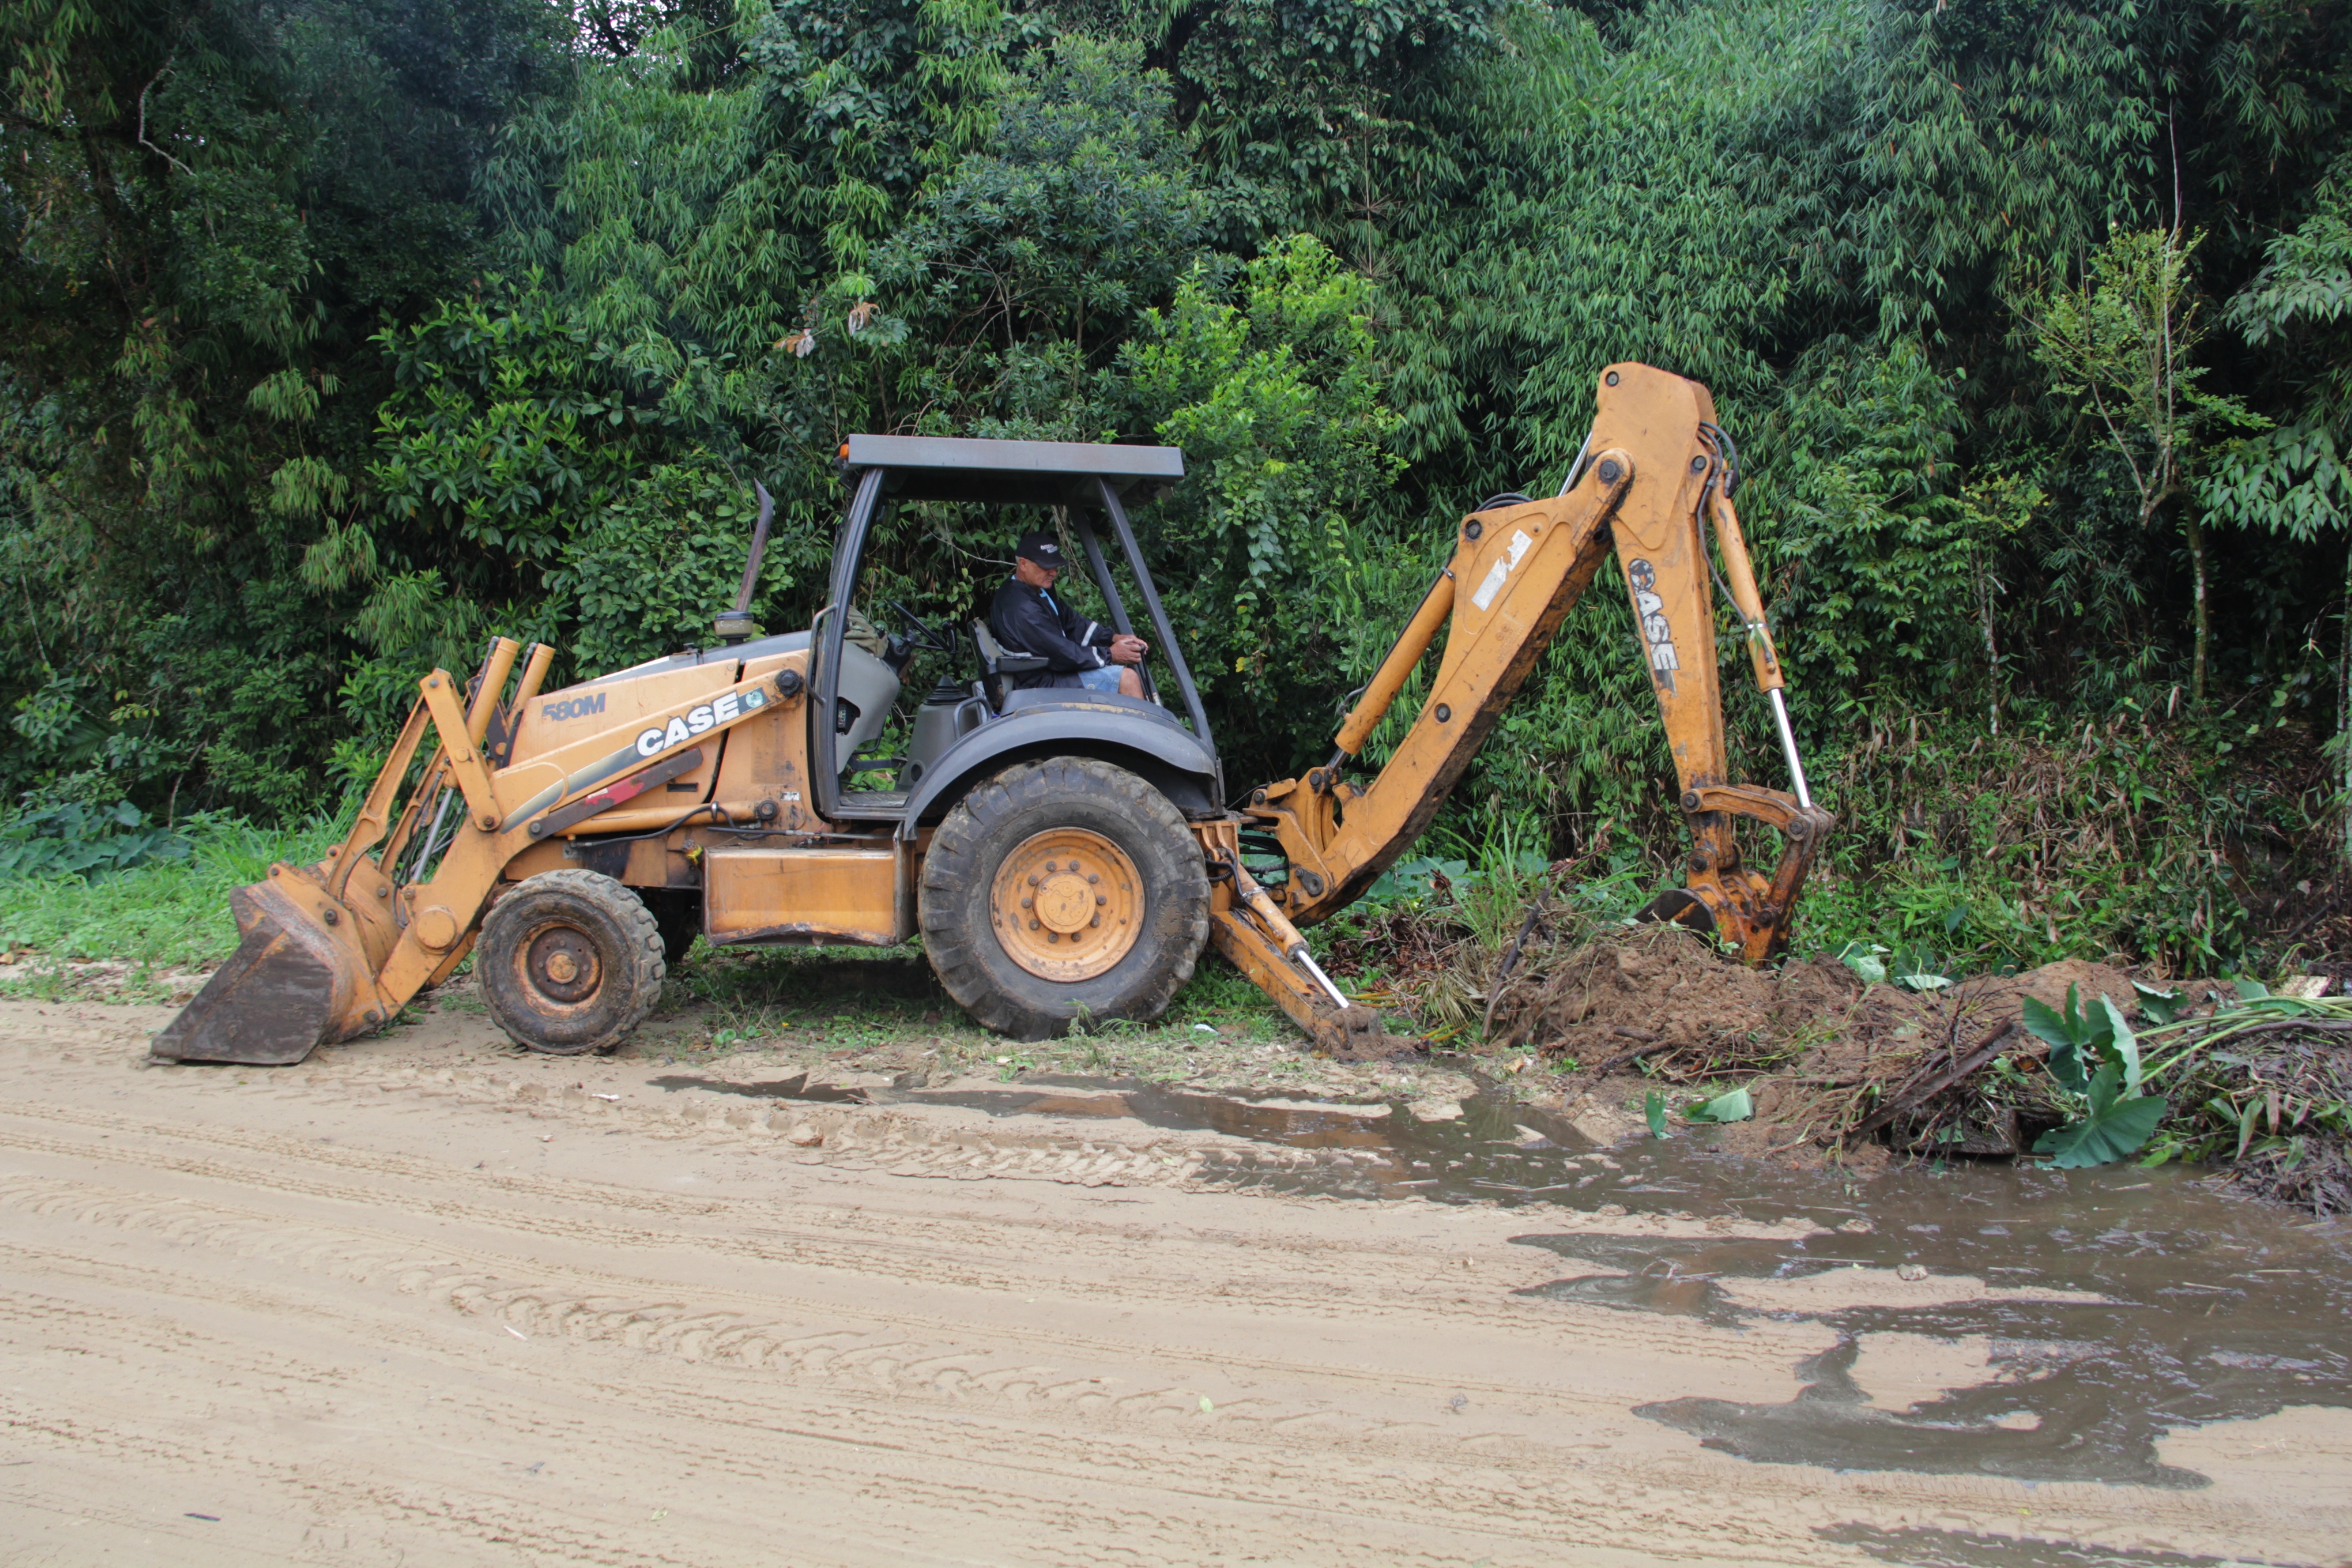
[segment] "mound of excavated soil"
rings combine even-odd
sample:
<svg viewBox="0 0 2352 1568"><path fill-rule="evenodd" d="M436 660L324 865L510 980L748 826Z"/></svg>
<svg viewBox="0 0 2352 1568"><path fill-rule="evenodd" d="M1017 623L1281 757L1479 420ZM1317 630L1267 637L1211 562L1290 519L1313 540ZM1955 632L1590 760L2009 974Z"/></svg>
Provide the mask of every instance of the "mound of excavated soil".
<svg viewBox="0 0 2352 1568"><path fill-rule="evenodd" d="M2021 1000L2030 995L2057 1009L2066 1005L2070 985L2076 988L2080 1002L2087 1006L2104 994L2129 1016L2137 1006L2134 974L2116 966L2069 959L2010 976L1984 976L1961 982L1949 993L1953 1003L1978 1017L1998 1023L2018 1016Z"/></svg>
<svg viewBox="0 0 2352 1568"><path fill-rule="evenodd" d="M1931 1052L1965 1054L2017 1018L2027 995L2063 1008L2072 985L2085 1004L2104 994L2130 1014L2137 1001L2130 973L2109 965L2067 961L2011 976L1980 978L1924 995L1862 979L1840 961L1818 959L1770 970L1750 969L1725 958L1701 938L1670 926L1651 926L1600 936L1556 955L1538 955L1497 997L1491 1039L1574 1059L1589 1080L1636 1068L1669 1083L1759 1075L1749 1086L1756 1108L1754 1122L1736 1142L1747 1143L1783 1127L1842 1132L1879 1090L1915 1078ZM2039 1043L2019 1031L2016 1054L2039 1055Z"/></svg>
<svg viewBox="0 0 2352 1568"><path fill-rule="evenodd" d="M1505 1044L1529 1044L1595 1068L1612 1058L1697 1052L1726 1056L1750 1066L1801 1048L1802 1037L1878 1033L1916 1012L1916 998L1879 986L1859 1016L1866 987L1843 963L1816 961L1771 971L1751 969L1722 958L1699 938L1672 926L1657 925L1595 938L1548 963L1539 959L1523 969L1496 1003L1492 1037Z"/></svg>
<svg viewBox="0 0 2352 1568"><path fill-rule="evenodd" d="M2015 975L1970 979L1945 992L1918 994L1887 985L1869 985L1838 960L1816 959L1774 970L1751 969L1727 959L1698 937L1675 927L1656 924L1597 937L1549 962L1539 957L1521 969L1496 1004L1492 1037L1503 1044L1527 1044L1596 1062L1644 1047L1723 1052L1747 1058L1779 1055L1837 1040L1865 1041L1937 1025L1947 1033L1956 1020L1965 1037L2017 1018L2024 996L2063 1007L2072 985L2086 1004L2104 993L2129 1013L2137 1001L2131 973L2110 965L2069 960Z"/></svg>

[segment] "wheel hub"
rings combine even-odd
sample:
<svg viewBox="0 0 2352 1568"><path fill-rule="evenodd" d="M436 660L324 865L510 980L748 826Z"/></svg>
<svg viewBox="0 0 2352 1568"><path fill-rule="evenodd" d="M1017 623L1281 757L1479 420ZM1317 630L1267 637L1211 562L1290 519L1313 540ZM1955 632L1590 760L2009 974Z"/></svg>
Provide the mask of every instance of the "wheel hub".
<svg viewBox="0 0 2352 1568"><path fill-rule="evenodd" d="M1062 827L1037 834L1015 847L1001 865L992 889L992 921L1004 952L1025 971L1049 980L1069 983L1093 978L1110 970L1134 948L1144 913L1139 877L1128 855L1108 837L1084 828Z"/></svg>
<svg viewBox="0 0 2352 1568"><path fill-rule="evenodd" d="M1045 877L1034 896L1034 908L1042 925L1065 935L1080 930L1095 916L1096 903L1092 887L1073 870L1057 870Z"/></svg>
<svg viewBox="0 0 2352 1568"><path fill-rule="evenodd" d="M558 925L536 934L525 948L525 973L533 990L556 1002L567 1004L581 1002L594 993L602 975L596 948L583 932Z"/></svg>

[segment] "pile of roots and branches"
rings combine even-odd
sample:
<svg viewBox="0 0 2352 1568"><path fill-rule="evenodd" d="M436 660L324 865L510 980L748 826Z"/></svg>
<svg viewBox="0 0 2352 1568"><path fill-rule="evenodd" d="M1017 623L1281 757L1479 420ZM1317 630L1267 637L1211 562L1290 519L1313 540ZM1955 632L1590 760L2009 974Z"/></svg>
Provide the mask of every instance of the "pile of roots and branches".
<svg viewBox="0 0 2352 1568"><path fill-rule="evenodd" d="M2145 1077L2137 1092L2165 1099L2165 1113L2144 1142L2101 1157L2219 1165L2239 1188L2324 1215L2352 1211L2352 1000L2312 1000L2210 982L2158 983L2107 965L2072 961L1915 992L1864 979L1843 963L1816 959L1769 971L1739 966L1702 938L1669 926L1605 931L1529 952L1495 989L1490 1042L1539 1050L1570 1077L1570 1096L1620 1077L1625 1089L1680 1091L1692 1105L1735 1084L1747 1089L1751 1113L1726 1137L1747 1152L1853 1149L1873 1142L1923 1157L2032 1155L2043 1135L2081 1121L2085 1102L2052 1067L2051 1016L2028 1010L2029 998L2062 1016L2112 1003Z"/></svg>
<svg viewBox="0 0 2352 1568"><path fill-rule="evenodd" d="M2153 1147L2158 1157L2226 1165L2230 1182L2244 1191L2310 1210L2321 1217L2352 1212L2352 1002L2259 997L2187 1022L2173 1041L2159 1028L2145 1037L2147 1049L2164 1049L2175 1064L2158 1088L2170 1098L2172 1111Z"/></svg>
<svg viewBox="0 0 2352 1568"><path fill-rule="evenodd" d="M1362 1004L1410 1016L1425 1040L1444 1046L1475 1029L1480 1020L1485 987L1496 963L1492 952L1450 909L1400 904L1370 916L1357 930L1331 943L1325 963L1331 973L1357 982L1353 989Z"/></svg>

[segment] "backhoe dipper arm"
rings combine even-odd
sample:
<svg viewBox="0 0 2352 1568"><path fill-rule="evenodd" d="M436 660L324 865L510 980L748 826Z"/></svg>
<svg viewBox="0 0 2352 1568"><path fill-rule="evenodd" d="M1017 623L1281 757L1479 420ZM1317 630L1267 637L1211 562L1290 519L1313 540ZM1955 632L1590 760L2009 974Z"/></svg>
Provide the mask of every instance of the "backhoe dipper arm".
<svg viewBox="0 0 2352 1568"><path fill-rule="evenodd" d="M1407 850L1427 826L1612 547L1622 563L1643 657L1662 713L1694 842L1686 888L1665 894L1649 912L1715 931L1755 963L1786 942L1788 918L1818 845L1833 820L1810 805L1780 696L1782 678L1729 493L1737 462L1703 385L1651 367L1624 363L1601 374L1587 461L1560 497L1486 509L1464 520L1451 561L1340 727L1331 763L1255 792L1244 812L1252 826L1276 834L1290 866L1280 900L1293 923L1311 924L1349 903ZM1706 529L1712 522L1760 687L1771 700L1799 794L1729 784ZM1444 628L1446 644L1419 714L1381 773L1363 787L1340 779ZM1744 816L1783 831L1781 861L1770 880L1742 867L1733 821Z"/></svg>

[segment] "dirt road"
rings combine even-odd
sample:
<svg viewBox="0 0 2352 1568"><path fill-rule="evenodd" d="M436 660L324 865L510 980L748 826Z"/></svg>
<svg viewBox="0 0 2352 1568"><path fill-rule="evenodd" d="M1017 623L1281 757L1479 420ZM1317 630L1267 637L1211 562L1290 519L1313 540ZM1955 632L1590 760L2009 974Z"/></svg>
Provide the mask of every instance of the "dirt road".
<svg viewBox="0 0 2352 1568"><path fill-rule="evenodd" d="M2062 1540L2105 1547L2103 1561L2344 1561L2352 1533L2352 1412L2312 1407L2175 1436L2164 1452L2210 1485L2101 1485L1749 1461L1636 1409L1678 1399L1789 1403L1838 1331L1801 1314L1640 1311L1532 1293L1566 1271L1530 1235L1738 1236L1737 1222L1271 1194L1245 1188L1266 1170L1350 1157L1109 1121L752 1100L657 1084L655 1066L513 1058L478 1026L454 1020L276 1071L143 1066L162 1009L0 1004L0 1563L1351 1563L2047 1562ZM1925 1335L1870 1335L1851 1373L1873 1404L1894 1409L1990 1376L1982 1347ZM1967 1301L1993 1289L1979 1280L1854 1268L1834 1278L1847 1299Z"/></svg>

